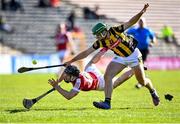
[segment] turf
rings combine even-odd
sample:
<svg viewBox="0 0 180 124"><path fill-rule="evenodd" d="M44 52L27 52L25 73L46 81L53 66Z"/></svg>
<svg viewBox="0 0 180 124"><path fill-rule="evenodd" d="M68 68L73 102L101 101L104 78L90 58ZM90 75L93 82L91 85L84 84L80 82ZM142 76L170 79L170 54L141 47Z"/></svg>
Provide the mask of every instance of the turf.
<svg viewBox="0 0 180 124"><path fill-rule="evenodd" d="M71 100L67 100L55 91L44 98L34 105L30 110L26 110L22 105L22 98L32 98L36 97L50 89L51 87L47 82L48 79L55 76L51 74L27 74L5 75L0 75L0 123L8 122L12 123L21 122L31 122L36 123L41 122L52 123L50 122L67 123L120 123L118 122L127 123L136 123L134 122L143 123L180 123L180 71L149 71L148 75L152 80L159 93L161 99L161 103L158 107L154 107L152 103L151 98L148 92L145 88L138 90L134 88L136 82L134 77L129 80L124 84L113 91L112 104L112 110L103 110L97 109L92 106L92 102L102 100L104 99L104 93L96 91L86 92L80 92L77 97L76 97ZM164 95L167 93L172 94L174 97L172 101L165 100ZM71 89L71 85L68 85L62 82L62 86L67 89Z"/></svg>

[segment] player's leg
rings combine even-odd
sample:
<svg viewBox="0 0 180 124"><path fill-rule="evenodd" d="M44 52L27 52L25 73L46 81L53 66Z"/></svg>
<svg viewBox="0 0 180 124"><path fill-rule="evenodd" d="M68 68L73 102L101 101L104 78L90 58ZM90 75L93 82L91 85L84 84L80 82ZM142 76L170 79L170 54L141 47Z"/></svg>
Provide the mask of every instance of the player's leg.
<svg viewBox="0 0 180 124"><path fill-rule="evenodd" d="M63 50L59 50L58 53L59 59L61 64L62 62L63 64L63 62L65 58L65 52L67 51ZM64 69L62 68L61 67L57 73L57 77L59 78L62 73Z"/></svg>
<svg viewBox="0 0 180 124"><path fill-rule="evenodd" d="M143 86L145 86L150 92L153 99L154 106L155 105L157 106L158 105L160 101L155 89L154 88L150 79L145 77L145 75L143 63L141 58L141 54L139 50L140 49L135 49L135 50L127 59L128 64L132 69L138 82L139 83Z"/></svg>
<svg viewBox="0 0 180 124"><path fill-rule="evenodd" d="M96 74L97 77L103 77L103 75L100 71L96 66L95 64L91 64L87 66L86 67L84 71L87 72L94 72L92 73Z"/></svg>
<svg viewBox="0 0 180 124"><path fill-rule="evenodd" d="M133 76L134 74L132 70L133 69L128 69L127 71L123 73L120 77L116 78L116 76L113 80L113 89L114 89L122 84L127 80ZM99 85L97 90L101 90L100 91L104 90L104 87L105 83L103 75L99 73L101 75L97 78L99 78Z"/></svg>
<svg viewBox="0 0 180 124"><path fill-rule="evenodd" d="M104 77L105 81L105 94L106 98L111 98L113 86L112 81L113 77L114 77L126 67L125 65L115 62L111 62L108 66L105 73Z"/></svg>
<svg viewBox="0 0 180 124"><path fill-rule="evenodd" d="M127 80L132 77L134 73L133 73L132 69L130 69L125 72L119 77L115 80L113 84L113 88L115 88L119 86L125 82Z"/></svg>
<svg viewBox="0 0 180 124"><path fill-rule="evenodd" d="M145 77L145 75L144 68L142 63L139 63L139 65L132 67L133 70L136 78L137 80L141 85L146 87L150 92L153 99L153 102L156 107L158 105L160 101L157 93L152 84L151 80L150 79Z"/></svg>
<svg viewBox="0 0 180 124"><path fill-rule="evenodd" d="M140 50L140 51L142 55L143 64L145 62L149 53L149 49L142 49L144 50ZM138 83L134 86L138 89L141 89L139 88L144 87L139 83Z"/></svg>
<svg viewBox="0 0 180 124"><path fill-rule="evenodd" d="M93 63L90 61L85 65L84 71L85 71L90 67L91 67Z"/></svg>
<svg viewBox="0 0 180 124"><path fill-rule="evenodd" d="M97 87L96 90L103 91L104 89L105 81L104 80L104 76L96 66L97 65L90 63L92 64L87 64L85 70L83 71L87 72L91 72L94 73L97 77L98 78L98 82L99 82Z"/></svg>
<svg viewBox="0 0 180 124"><path fill-rule="evenodd" d="M126 66L120 63L118 63L113 61L111 62L110 63L107 68L104 76L105 82L105 90L104 88L105 94L105 101L103 102L93 102L93 105L98 108L105 109L110 109L111 107L111 103L110 105L112 92L113 91L113 87L112 80L114 76L115 76L125 68Z"/></svg>

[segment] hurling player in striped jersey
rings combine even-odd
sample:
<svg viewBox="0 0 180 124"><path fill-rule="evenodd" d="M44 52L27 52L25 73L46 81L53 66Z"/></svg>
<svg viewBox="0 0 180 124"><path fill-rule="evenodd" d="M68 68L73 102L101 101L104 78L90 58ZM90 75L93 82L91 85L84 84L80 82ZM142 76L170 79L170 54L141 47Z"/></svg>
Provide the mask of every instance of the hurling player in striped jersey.
<svg viewBox="0 0 180 124"><path fill-rule="evenodd" d="M110 50L113 51L116 56L112 60L108 65L106 69L106 71L104 75L105 82L105 86L104 90L105 94L105 100L102 102L93 102L93 104L96 108L105 109L111 109L111 100L113 88L113 83L112 79L125 68L128 66L132 69L138 82L143 86L145 86L149 91L152 98L153 103L155 106L159 105L160 101L159 97L155 89L152 84L151 80L145 76L144 67L142 61L142 55L137 47L137 45L138 41L129 35L123 32L126 30L138 22L138 21L141 17L146 11L150 4L146 3L139 13L132 17L129 21L125 22L122 24L108 28L105 23L98 23L92 28L92 32L95 36L97 40L93 43L93 45L80 53L70 60L65 63L67 66L74 62L82 59L85 58L92 53L100 48L105 48Z"/></svg>

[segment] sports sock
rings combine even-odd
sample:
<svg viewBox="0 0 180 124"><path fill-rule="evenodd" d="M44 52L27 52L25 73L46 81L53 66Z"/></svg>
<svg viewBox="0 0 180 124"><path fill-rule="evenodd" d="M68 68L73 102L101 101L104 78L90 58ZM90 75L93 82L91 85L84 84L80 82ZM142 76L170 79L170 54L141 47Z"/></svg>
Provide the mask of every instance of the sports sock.
<svg viewBox="0 0 180 124"><path fill-rule="evenodd" d="M105 102L109 104L110 106L111 102L111 98L105 98Z"/></svg>
<svg viewBox="0 0 180 124"><path fill-rule="evenodd" d="M153 94L155 91L155 89L153 89L149 91L151 92L149 93Z"/></svg>

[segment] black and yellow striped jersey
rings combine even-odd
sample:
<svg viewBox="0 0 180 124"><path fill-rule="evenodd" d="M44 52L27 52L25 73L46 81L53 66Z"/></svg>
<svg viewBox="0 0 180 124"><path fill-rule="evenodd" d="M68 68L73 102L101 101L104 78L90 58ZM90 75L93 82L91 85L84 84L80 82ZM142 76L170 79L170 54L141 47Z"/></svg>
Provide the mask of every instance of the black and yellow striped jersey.
<svg viewBox="0 0 180 124"><path fill-rule="evenodd" d="M138 42L132 37L128 35L125 32L124 34L124 29L123 25L121 25L119 26L111 27L108 31L110 34L110 38L108 39L98 40L94 42L93 47L95 49L99 49L97 48L104 47L110 49L117 55L122 57L126 57L132 54L134 51L136 47Z"/></svg>

